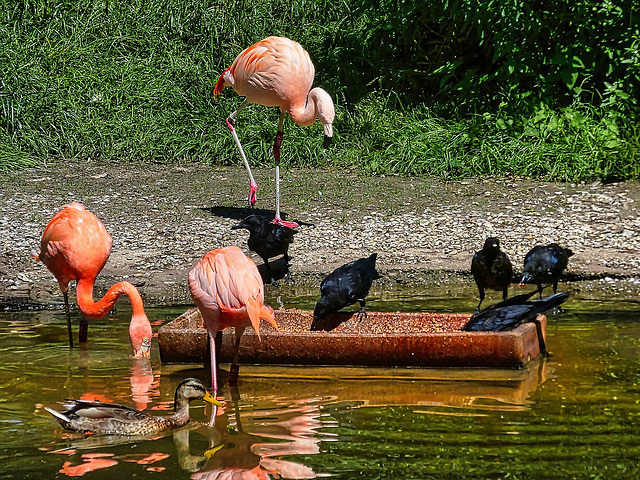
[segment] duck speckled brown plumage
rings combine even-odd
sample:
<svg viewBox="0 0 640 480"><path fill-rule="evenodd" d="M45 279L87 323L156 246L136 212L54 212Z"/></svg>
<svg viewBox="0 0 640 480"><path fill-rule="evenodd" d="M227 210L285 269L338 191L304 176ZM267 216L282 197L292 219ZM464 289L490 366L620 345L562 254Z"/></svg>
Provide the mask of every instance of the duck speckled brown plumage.
<svg viewBox="0 0 640 480"><path fill-rule="evenodd" d="M61 412L45 407L65 429L79 432L109 435L147 435L174 428L181 427L189 422L189 404L191 400L201 399L213 405L221 406L221 403L208 393L200 381L193 378L189 378L182 381L178 386L175 394L174 411L172 415L163 417L151 415L145 412L117 404L77 400L68 400L62 403L68 410Z"/></svg>

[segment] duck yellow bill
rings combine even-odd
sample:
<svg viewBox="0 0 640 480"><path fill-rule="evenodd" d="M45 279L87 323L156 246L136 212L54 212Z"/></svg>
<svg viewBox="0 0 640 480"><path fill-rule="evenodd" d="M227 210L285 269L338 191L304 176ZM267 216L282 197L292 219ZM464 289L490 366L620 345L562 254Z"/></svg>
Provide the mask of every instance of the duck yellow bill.
<svg viewBox="0 0 640 480"><path fill-rule="evenodd" d="M215 453L221 449L224 448L225 444L221 444L204 452L204 456L208 459L214 456Z"/></svg>
<svg viewBox="0 0 640 480"><path fill-rule="evenodd" d="M222 403L221 403L208 392L207 391L203 399L205 402L221 407L223 406Z"/></svg>

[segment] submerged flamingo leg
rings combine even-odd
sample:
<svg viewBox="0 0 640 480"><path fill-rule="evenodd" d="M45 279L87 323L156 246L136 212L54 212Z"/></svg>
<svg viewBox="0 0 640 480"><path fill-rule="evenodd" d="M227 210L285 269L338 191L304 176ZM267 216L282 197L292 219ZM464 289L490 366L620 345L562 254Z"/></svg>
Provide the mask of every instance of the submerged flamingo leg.
<svg viewBox="0 0 640 480"><path fill-rule="evenodd" d="M209 331L210 357L211 367L211 371L212 393L214 398L217 398L217 371L216 348L216 344L215 337ZM211 417L208 425L212 426L215 424L215 420L217 413L217 406L213 405Z"/></svg>
<svg viewBox="0 0 640 480"><path fill-rule="evenodd" d="M217 384L217 368L216 351L216 347L215 336L209 332L210 355L211 369L211 376L212 392L214 397L216 396L218 387Z"/></svg>
<svg viewBox="0 0 640 480"><path fill-rule="evenodd" d="M280 214L280 173L279 168L280 154L280 150L283 138L284 112L281 112L277 133L274 141L273 152L275 160L275 172L276 194L276 215L272 223L293 228L299 227L297 223L282 220Z"/></svg>
<svg viewBox="0 0 640 480"><path fill-rule="evenodd" d="M238 359L240 339L246 327L236 327L235 332L235 344L233 360L232 364L230 368L229 378L228 380L230 385L236 385L238 381L239 369Z"/></svg>
<svg viewBox="0 0 640 480"><path fill-rule="evenodd" d="M79 343L83 343L87 342L88 338L88 321L84 317L80 319L79 328Z"/></svg>
<svg viewBox="0 0 640 480"><path fill-rule="evenodd" d="M62 291L63 295L64 303L65 313L67 324L68 335L69 341L69 347L73 349L73 337L71 324L70 313L69 303L68 296L68 291Z"/></svg>
<svg viewBox="0 0 640 480"><path fill-rule="evenodd" d="M250 188L248 196L248 202L250 207L253 207L257 201L257 190L258 188L251 171L250 166L234 127L235 119L239 112L248 106L248 100L245 100L236 111L231 114L226 120L226 124L230 131L240 151L240 153L248 173L250 181Z"/></svg>

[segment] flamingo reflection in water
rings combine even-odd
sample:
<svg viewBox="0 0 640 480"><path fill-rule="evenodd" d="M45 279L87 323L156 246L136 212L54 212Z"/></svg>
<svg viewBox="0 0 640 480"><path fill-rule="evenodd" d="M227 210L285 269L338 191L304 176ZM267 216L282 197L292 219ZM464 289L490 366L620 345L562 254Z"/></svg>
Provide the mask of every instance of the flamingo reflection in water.
<svg viewBox="0 0 640 480"><path fill-rule="evenodd" d="M235 411L233 417L225 415L218 417L216 421L215 436L209 438L214 447L205 453L209 458L204 468L190 477L194 480L252 479L287 478L307 479L319 476L311 468L300 463L280 459L280 456L320 454L318 428L328 426L326 422L320 420L321 415L320 406L311 399L288 401L282 409L258 410L242 413L247 429L242 424L237 388L232 388ZM265 422L264 418L275 418L279 420ZM272 437L276 442L264 442Z"/></svg>

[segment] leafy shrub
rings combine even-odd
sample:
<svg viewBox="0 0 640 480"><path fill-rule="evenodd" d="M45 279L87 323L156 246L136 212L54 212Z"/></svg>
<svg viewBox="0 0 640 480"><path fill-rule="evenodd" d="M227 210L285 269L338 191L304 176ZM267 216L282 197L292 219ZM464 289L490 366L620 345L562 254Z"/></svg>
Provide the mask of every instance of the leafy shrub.
<svg viewBox="0 0 640 480"><path fill-rule="evenodd" d="M541 99L548 105L568 106L575 102L609 105L622 112L637 108L637 94L640 90L640 4L634 0L509 0L435 0L431 2L416 0L364 0L361 12L368 18L372 32L368 39L368 46L379 60L381 82L389 88L406 92L415 100L426 100L434 96L442 99L454 94L458 105L461 99L473 108L491 101L496 106L502 101L538 103Z"/></svg>

